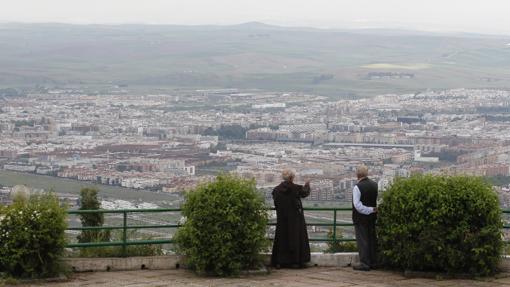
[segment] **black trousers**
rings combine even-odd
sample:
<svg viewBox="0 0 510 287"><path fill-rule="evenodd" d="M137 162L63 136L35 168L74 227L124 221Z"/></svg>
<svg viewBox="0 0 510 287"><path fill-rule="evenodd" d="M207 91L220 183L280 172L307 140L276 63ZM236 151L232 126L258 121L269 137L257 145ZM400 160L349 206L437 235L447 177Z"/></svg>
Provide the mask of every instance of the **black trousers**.
<svg viewBox="0 0 510 287"><path fill-rule="evenodd" d="M377 242L375 227L375 223L371 224L361 224L357 223L359 224L355 224L355 228L356 240L358 248L359 253L359 257L361 265L367 267L374 267L376 264Z"/></svg>

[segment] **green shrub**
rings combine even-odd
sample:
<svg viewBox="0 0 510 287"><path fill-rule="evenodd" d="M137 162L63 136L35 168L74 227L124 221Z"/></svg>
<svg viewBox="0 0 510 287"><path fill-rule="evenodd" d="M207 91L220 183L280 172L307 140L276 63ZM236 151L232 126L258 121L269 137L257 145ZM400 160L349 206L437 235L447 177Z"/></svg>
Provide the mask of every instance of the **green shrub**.
<svg viewBox="0 0 510 287"><path fill-rule="evenodd" d="M386 266L404 269L458 273L465 272L478 275L487 275L496 272L502 248L502 226L501 213L497 196L490 186L480 178L460 176L432 176L428 175L397 179L383 195L383 201L379 208L378 233L382 261Z"/></svg>
<svg viewBox="0 0 510 287"><path fill-rule="evenodd" d="M350 252L354 252L358 251L356 243L351 241L328 241L327 243L328 247L326 250L327 253ZM343 239L344 237L341 229L337 228L336 233L336 239ZM333 231L334 230L330 229L327 235L328 239L333 239Z"/></svg>
<svg viewBox="0 0 510 287"><path fill-rule="evenodd" d="M221 175L213 182L201 185L186 195L186 201L183 207L183 215L186 219L185 224L176 233L175 237L178 252L186 256L186 264L198 272L219 275L237 275L241 270L254 267L261 262L259 253L267 247L269 242L265 237L268 218L264 200L256 189L254 180L246 180L230 175Z"/></svg>
<svg viewBox="0 0 510 287"><path fill-rule="evenodd" d="M93 188L83 188L80 192L80 210L95 210L100 209L100 203L97 197L98 190ZM78 237L78 241L81 243L94 242L102 242L110 240L110 230L83 230ZM87 227L98 227L103 226L104 222L104 213L87 213L85 214L80 214L80 219L82 226Z"/></svg>
<svg viewBox="0 0 510 287"><path fill-rule="evenodd" d="M125 255L124 253L122 246L94 247L80 248L79 253L79 257L120 257L126 255L126 256L130 257L141 256L157 256L163 254L162 246L157 244L152 245L146 244L148 245L133 245L127 246ZM128 240L133 240L138 237L141 240L151 240L155 238L147 235L142 235L136 230L130 230L127 234ZM122 241L122 231L112 232L112 241Z"/></svg>
<svg viewBox="0 0 510 287"><path fill-rule="evenodd" d="M8 207L3 208L0 223L0 268L10 276L30 278L54 276L61 272L63 266L60 260L62 254L66 243L64 233L67 225L66 220L66 209L60 206L58 199L54 194L49 193L42 195L33 195L27 200L18 200Z"/></svg>

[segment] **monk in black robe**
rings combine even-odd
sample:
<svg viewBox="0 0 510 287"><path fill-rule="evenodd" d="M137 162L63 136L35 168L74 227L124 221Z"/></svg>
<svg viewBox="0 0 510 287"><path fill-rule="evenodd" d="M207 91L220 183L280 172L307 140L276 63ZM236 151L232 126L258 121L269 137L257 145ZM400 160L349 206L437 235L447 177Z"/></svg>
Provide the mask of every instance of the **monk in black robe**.
<svg viewBox="0 0 510 287"><path fill-rule="evenodd" d="M277 215L277 222L273 246L271 263L275 267L296 267L301 268L306 266L306 263L310 261L310 249L306 226L301 199L307 197L310 193L310 186L308 181L303 185L293 184L294 173L286 169L282 174L284 181L274 189L272 193Z"/></svg>

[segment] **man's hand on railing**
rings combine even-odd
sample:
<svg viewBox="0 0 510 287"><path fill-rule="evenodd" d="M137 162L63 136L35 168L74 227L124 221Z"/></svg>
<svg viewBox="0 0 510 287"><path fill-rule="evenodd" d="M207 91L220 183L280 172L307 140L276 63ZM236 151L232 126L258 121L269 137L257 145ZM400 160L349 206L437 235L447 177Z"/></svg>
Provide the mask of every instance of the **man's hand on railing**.
<svg viewBox="0 0 510 287"><path fill-rule="evenodd" d="M373 213L377 213L378 211L377 207L374 207L373 209Z"/></svg>

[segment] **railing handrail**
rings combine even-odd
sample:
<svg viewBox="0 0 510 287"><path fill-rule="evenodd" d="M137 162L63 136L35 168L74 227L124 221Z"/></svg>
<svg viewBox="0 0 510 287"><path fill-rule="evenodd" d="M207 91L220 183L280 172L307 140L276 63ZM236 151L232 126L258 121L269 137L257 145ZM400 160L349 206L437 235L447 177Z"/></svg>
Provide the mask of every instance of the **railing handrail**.
<svg viewBox="0 0 510 287"><path fill-rule="evenodd" d="M143 213L150 212L148 213L169 212L178 212L182 211L182 208L155 208L153 209L91 209L83 210L85 209L69 210L67 212L68 214L72 214L95 213L121 213L125 212L130 213ZM304 207L303 210L306 211L352 211L352 207ZM510 213L510 208L501 208L502 213ZM270 210L275 210L274 206L267 209Z"/></svg>
<svg viewBox="0 0 510 287"><path fill-rule="evenodd" d="M78 214L99 213L125 213L123 212L132 213L148 213L169 212L179 212L183 210L180 208L156 208L154 209L86 209L68 210L67 213L70 214Z"/></svg>
<svg viewBox="0 0 510 287"><path fill-rule="evenodd" d="M67 247L72 248L100 247L113 246L121 246L123 250L123 254L126 255L126 247L132 245L155 244L168 244L173 243L173 239L136 240L127 240L127 229L171 228L178 228L182 225L180 223L170 224L140 225L127 225L127 218L129 213L151 213L174 212L181 212L182 208L155 208L153 209L118 209L68 210L67 213L71 215L90 214L123 214L123 220L122 225L112 226L92 226L70 227L66 229L69 231L101 230L122 230L122 240L118 241L99 242L71 243L67 244ZM339 211L352 211L352 207L304 207L303 211L325 211L333 213L333 218L325 220L331 221L331 223L317 222L307 222L307 226L314 226L333 227L332 233L332 238L310 238L309 240L313 242L342 242L353 241L356 239L348 238L337 238L337 227L355 226L352 223L338 222L337 217ZM502 213L510 214L510 208L501 208ZM276 222L269 222L267 226L275 226ZM510 225L504 225L502 229L510 229ZM267 210L275 211L275 207L270 207Z"/></svg>

